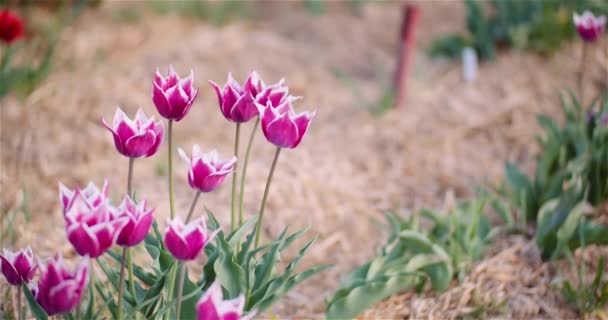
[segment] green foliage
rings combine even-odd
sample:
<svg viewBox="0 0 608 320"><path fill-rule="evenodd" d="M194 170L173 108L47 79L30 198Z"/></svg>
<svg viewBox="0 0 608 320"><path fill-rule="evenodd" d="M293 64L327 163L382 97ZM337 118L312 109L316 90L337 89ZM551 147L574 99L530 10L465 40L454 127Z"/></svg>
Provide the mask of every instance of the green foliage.
<svg viewBox="0 0 608 320"><path fill-rule="evenodd" d="M235 18L243 17L250 13L246 7L248 1L238 0L212 1L207 0L193 1L179 1L156 0L145 2L155 14L163 14L176 13L185 17L207 21L219 26L223 25Z"/></svg>
<svg viewBox="0 0 608 320"><path fill-rule="evenodd" d="M462 278L469 269L472 263L482 257L487 245L494 234L489 221L484 212L487 203L485 199L481 198L463 203L449 213L442 213L423 209L407 220L393 214L386 215L390 232L387 242L375 258L352 271L343 281L340 288L328 302L326 313L328 319L343 319L352 318L379 301L396 293L413 289L420 292L428 281L433 290L442 291L447 289L455 274ZM418 222L420 218L428 220L432 225L426 233Z"/></svg>
<svg viewBox="0 0 608 320"><path fill-rule="evenodd" d="M575 97L571 96L569 100L561 99L566 122L561 127L552 119L542 115L538 117L538 123L544 130L544 134L538 139L541 149L534 177L529 177L513 164L507 164L505 169L506 183L502 191L505 198L525 216L527 221L537 223L536 240L541 250L543 259L556 258L563 253L565 248L574 249L580 245L578 238L574 236L576 230L582 229L589 243L598 244L608 243L608 228L588 221L583 214L585 203L597 206L608 199L608 133L608 126L602 122L602 117L608 116L608 100L605 95L594 101L585 113Z"/></svg>
<svg viewBox="0 0 608 320"><path fill-rule="evenodd" d="M577 265L570 249L566 249L565 252L572 269L576 271L578 282L576 286L568 280L558 280L558 284L563 297L572 304L574 305L579 313L586 314L603 307L608 301L608 282L604 276L604 267L605 269L604 257L600 256L598 262L597 269L591 282L587 283L584 276L587 275L586 267L584 259ZM585 248L586 236L580 229L578 233L582 248Z"/></svg>
<svg viewBox="0 0 608 320"><path fill-rule="evenodd" d="M434 56L443 56L454 59L459 58L462 50L465 46L471 46L475 48L481 59L493 60L498 49L508 47L532 51L542 54L550 54L557 50L564 42L572 39L575 34L575 29L572 22L573 13L584 9L592 10L597 14L603 14L608 13L608 7L600 1L592 0L491 0L489 3L491 15L485 12L486 2L477 0L464 0L467 11L466 23L468 35L450 35L439 38L431 45L430 54Z"/></svg>

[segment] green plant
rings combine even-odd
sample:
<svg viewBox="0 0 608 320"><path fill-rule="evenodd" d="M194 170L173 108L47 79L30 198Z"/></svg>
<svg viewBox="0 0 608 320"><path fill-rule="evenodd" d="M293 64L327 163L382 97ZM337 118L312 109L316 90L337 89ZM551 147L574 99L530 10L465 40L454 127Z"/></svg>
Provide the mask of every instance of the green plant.
<svg viewBox="0 0 608 320"><path fill-rule="evenodd" d="M569 302L574 305L579 313L585 315L606 305L608 301L608 280L605 279L604 270L605 266L604 257L600 256L598 259L598 264L592 281L588 283L585 281L586 269L585 261L583 259L578 266L570 249L566 249L566 254L571 268L576 271L577 280L577 284L572 284L569 280L558 279L558 286L563 297ZM585 237L584 232L579 232L579 238L584 248Z"/></svg>
<svg viewBox="0 0 608 320"><path fill-rule="evenodd" d="M375 258L352 271L343 281L340 288L328 302L326 314L328 319L339 319L352 318L377 302L395 293L408 290L422 291L428 281L434 291L445 291L456 274L460 279L466 274L472 263L482 257L488 243L495 233L492 229L489 220L484 212L487 203L485 199L481 198L470 201L466 201L450 212L444 213L422 209L407 220L391 213L386 215L390 232L386 243ZM422 229L419 218L430 220L431 226L427 233Z"/></svg>
<svg viewBox="0 0 608 320"><path fill-rule="evenodd" d="M481 59L493 60L498 49L508 47L527 50L543 54L550 54L556 50L566 41L570 40L575 34L575 29L572 23L571 18L574 12L584 9L591 10L600 14L608 12L608 6L601 1L591 0L541 0L493 0L489 1L491 14L486 14L484 2L476 0L464 0L467 11L466 23L468 35L451 34L438 38L431 46L429 52L432 56L442 56L454 59L459 58L462 50L466 46L471 46L475 48Z"/></svg>

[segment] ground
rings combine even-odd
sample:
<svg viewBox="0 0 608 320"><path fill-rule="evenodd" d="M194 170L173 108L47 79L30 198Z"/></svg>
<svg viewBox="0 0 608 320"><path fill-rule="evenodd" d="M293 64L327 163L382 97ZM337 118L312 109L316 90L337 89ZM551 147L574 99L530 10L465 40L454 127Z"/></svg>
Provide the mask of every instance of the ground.
<svg viewBox="0 0 608 320"><path fill-rule="evenodd" d="M69 257L76 255L66 239L58 200L58 181L72 187L108 179L114 199L125 191L128 160L116 153L109 132L100 125L100 118L111 119L118 105L132 115L139 106L156 117L151 98L152 75L157 66L164 72L170 63L182 74L193 68L200 96L187 117L175 125L176 146L189 150L194 142L206 149L216 148L226 157L232 152L234 126L221 117L215 96L207 80L223 83L229 71L241 82L251 70L257 70L268 83L285 77L292 93L305 98L295 104L295 109L319 111L302 145L281 155L269 197L264 238L276 237L287 224L291 230L310 226L308 238L318 233L319 239L302 264L306 267L329 262L333 267L291 291L273 310L282 318L322 317L325 301L337 288L341 276L371 257L384 240L384 233L372 222L388 209L405 215L422 206L449 206L458 198L468 195L473 184L500 182L504 161L512 161L530 169L537 150L534 139L539 130L534 117L540 112L560 117L559 92L573 86L579 53L577 42L564 48L555 57L541 57L519 52L502 52L496 62L482 64L477 81L464 83L458 63L429 59L424 50L437 34L463 29L464 10L458 1L419 1L422 14L417 36L416 52L405 104L376 117L370 111L391 81L396 56L402 6L399 2L369 3L356 12L334 2L323 16L313 16L296 3L269 3L259 17L234 21L221 27L175 15L146 14L132 21L118 21L115 15L121 4L104 3L99 9L84 12L62 35L53 72L25 101L10 97L2 101L1 200L9 209L21 204L21 189L29 192L33 223L26 224L19 220L14 227L20 236L19 245L31 244L37 254L46 257L58 251ZM571 310L551 288L551 265L541 263L529 237L505 237L474 270L470 278L441 295L397 296L368 311L366 318L452 318L460 315L451 311L476 305L472 288L487 282L499 300L507 296L507 309L499 315L517 318L558 318L575 317ZM135 161L134 185L138 193L156 207L155 216L163 224L168 214L165 144L157 156ZM247 216L253 216L258 208L274 148L258 133L247 177L249 184L245 195ZM219 191L204 195L201 202L218 216L225 227L229 224L229 187L225 185ZM176 157L175 179L178 214L187 210L193 195L186 181L186 165ZM511 287L499 284L518 270L534 272L527 280L518 278ZM599 50L596 59L606 59Z"/></svg>

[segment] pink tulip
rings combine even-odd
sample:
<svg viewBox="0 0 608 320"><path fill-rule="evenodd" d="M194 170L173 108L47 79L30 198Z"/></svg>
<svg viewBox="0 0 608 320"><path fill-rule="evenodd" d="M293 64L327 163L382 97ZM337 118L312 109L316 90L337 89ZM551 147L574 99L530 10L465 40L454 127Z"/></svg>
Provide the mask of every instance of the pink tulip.
<svg viewBox="0 0 608 320"><path fill-rule="evenodd" d="M188 77L181 79L171 65L170 67L167 76L163 78L157 67L155 74L155 79L153 85L153 101L158 111L163 117L171 120L180 121L188 112L198 94L198 90L194 88L193 79L193 70Z"/></svg>
<svg viewBox="0 0 608 320"><path fill-rule="evenodd" d="M585 11L582 15L574 14L573 18L574 22L579 34L583 40L589 42L593 42L597 40L600 36L604 30L606 22L606 17L602 15L603 16L595 16L589 11Z"/></svg>
<svg viewBox="0 0 608 320"><path fill-rule="evenodd" d="M194 145L191 158L188 158L185 152L180 148L178 151L181 157L187 162L189 167L188 180L191 187L200 191L201 192L210 192L217 188L224 180L227 175L232 172L234 165L237 160L234 156L227 160L219 160L218 155L216 150L207 153L203 153L198 145Z"/></svg>
<svg viewBox="0 0 608 320"><path fill-rule="evenodd" d="M76 200L72 203L70 208L65 214L66 228L68 239L79 255L94 258L98 257L107 251L116 241L118 235L127 222L125 217L118 218L114 208L111 207L106 201L95 207L86 202L84 197L76 197Z"/></svg>
<svg viewBox="0 0 608 320"><path fill-rule="evenodd" d="M266 86L254 96L257 104L260 104L266 107L269 103L273 107L277 107L284 102L288 95L288 87L284 85L284 79L281 79L280 81L272 85Z"/></svg>
<svg viewBox="0 0 608 320"><path fill-rule="evenodd" d="M149 118L145 115L142 109L138 109L134 120L129 119L121 109L117 108L113 121L113 126L111 126L102 118L103 125L112 133L117 151L127 157L134 158L145 157L149 157L155 154L163 140L164 136L164 128L161 121L155 122L154 116Z"/></svg>
<svg viewBox="0 0 608 320"><path fill-rule="evenodd" d="M6 249L3 249L4 255L0 254L0 270L10 285L19 286L24 282L28 283L33 277L37 269L37 265L34 261L34 256L30 247L28 246L25 250L21 250L14 253Z"/></svg>
<svg viewBox="0 0 608 320"><path fill-rule="evenodd" d="M246 320L254 318L255 313L251 312L243 316L245 303L245 299L243 295L231 300L224 300L221 286L218 282L214 282L205 293L198 302L196 306L197 316L196 320Z"/></svg>
<svg viewBox="0 0 608 320"><path fill-rule="evenodd" d="M125 247L131 247L136 245L145 239L153 220L153 215L154 209L146 209L146 201L144 200L137 204L127 195L126 195L118 209L118 218L125 218L126 223L120 232L116 241L118 245Z"/></svg>
<svg viewBox="0 0 608 320"><path fill-rule="evenodd" d="M269 103L265 106L257 104L261 117L261 124L263 132L267 140L278 147L283 148L294 148L298 146L309 127L311 120L315 117L316 112L305 112L298 114L295 113L291 104L297 98L287 97L280 105L275 108Z"/></svg>
<svg viewBox="0 0 608 320"><path fill-rule="evenodd" d="M59 183L60 191L60 201L62 205L62 211L64 215L70 208L77 198L81 197L83 201L87 203L91 207L95 207L106 201L108 194L108 183L106 179L101 190L101 192L94 183L90 182L85 189L79 189L71 190L61 183Z"/></svg>
<svg viewBox="0 0 608 320"><path fill-rule="evenodd" d="M73 272L66 267L61 256L57 256L48 261L46 265L41 266L42 272L41 277L37 285L31 288L33 294L40 305L48 315L71 312L80 302L83 291L85 290L88 282L89 264L87 260L81 262Z"/></svg>
<svg viewBox="0 0 608 320"><path fill-rule="evenodd" d="M169 220L164 237L164 244L168 251L177 259L181 261L187 261L196 259L208 242L212 239L215 234L209 236L205 221L203 218L199 218L192 221L185 225L184 224L179 216L176 216L173 221Z"/></svg>
<svg viewBox="0 0 608 320"><path fill-rule="evenodd" d="M217 84L212 81L209 82L215 90L218 98L220 109L224 116L229 120L238 123L243 123L258 115L257 109L255 105L254 94L263 89L263 82L257 77L257 73L253 72L246 81L246 87L242 87L235 81L230 73L229 73L227 82L221 90Z"/></svg>

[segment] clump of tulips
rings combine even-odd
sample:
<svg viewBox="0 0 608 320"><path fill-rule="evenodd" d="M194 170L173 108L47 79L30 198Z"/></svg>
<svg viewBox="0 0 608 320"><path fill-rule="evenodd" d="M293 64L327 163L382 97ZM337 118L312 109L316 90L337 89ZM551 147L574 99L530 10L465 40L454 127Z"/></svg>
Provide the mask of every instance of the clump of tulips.
<svg viewBox="0 0 608 320"><path fill-rule="evenodd" d="M198 95L192 72L183 79L171 67L164 77L157 69L153 83L152 100L160 115L167 120L166 124L148 116L140 109L131 120L119 107L111 124L102 119L102 124L110 131L117 151L127 159L128 173L125 192L121 204L116 207L108 196L110 187L106 180L100 189L92 182L87 187L71 189L59 183L59 196L67 238L82 259L73 267L68 266L60 255L46 260L36 259L30 247L15 253L5 249L0 258L1 271L9 284L17 287L17 319L24 319L26 311L21 305L21 295L25 297L32 315L38 320L61 313L68 319L104 319L110 317L117 319L250 319L270 306L297 284L328 266L318 266L296 274L295 268L312 244L313 237L281 274L275 267L281 252L305 232L287 233L287 229L276 239L260 245L265 205L280 152L283 148L295 148L300 144L314 116L314 112L294 113L293 103L298 99L290 96L283 80L267 86L256 72L252 72L242 86L230 76L223 88L210 81L217 94L220 111L236 128L234 155L221 158L215 150L205 152L195 144L190 155L180 148L174 149L172 135L174 124L187 116ZM135 160L154 156L166 139L168 147L168 186L170 209L164 232L160 230L148 201L136 194L132 184ZM258 213L245 220L243 201L247 165L254 137L261 123L261 130L268 141L277 146ZM231 223L229 228L221 228L213 213L202 215L196 209L201 194L211 192L218 188L232 173ZM173 159L176 151L188 165L187 180L193 191L193 200L188 213L175 212L173 189ZM242 162L239 153L240 130L242 125L256 118ZM142 245L149 256L141 267L133 261L133 249ZM98 264L105 277L96 280L93 263ZM192 280L193 274L201 275L198 280Z"/></svg>

